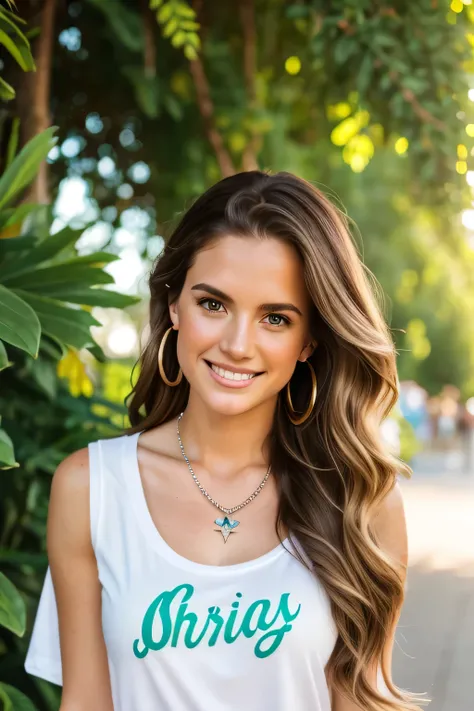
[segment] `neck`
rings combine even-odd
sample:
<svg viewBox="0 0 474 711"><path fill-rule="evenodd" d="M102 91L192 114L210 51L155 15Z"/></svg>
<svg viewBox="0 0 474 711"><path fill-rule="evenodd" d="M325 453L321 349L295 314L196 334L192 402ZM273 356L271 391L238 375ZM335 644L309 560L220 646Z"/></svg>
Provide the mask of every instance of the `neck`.
<svg viewBox="0 0 474 711"><path fill-rule="evenodd" d="M188 403L179 424L181 439L186 455L190 461L203 467L215 477L229 479L247 467L268 466L268 438L273 420L276 400L272 400L241 414L235 415L224 415L209 409L201 400L194 396L191 390Z"/></svg>

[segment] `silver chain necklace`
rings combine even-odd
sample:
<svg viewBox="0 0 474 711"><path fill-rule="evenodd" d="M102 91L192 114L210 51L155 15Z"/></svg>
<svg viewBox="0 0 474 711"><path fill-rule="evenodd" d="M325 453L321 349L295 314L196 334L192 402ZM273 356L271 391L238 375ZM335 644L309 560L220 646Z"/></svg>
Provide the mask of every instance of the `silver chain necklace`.
<svg viewBox="0 0 474 711"><path fill-rule="evenodd" d="M194 480L203 494L215 506L226 514L231 514L235 511L239 510L254 500L263 488L270 474L270 465L263 480L257 488L245 501L238 505L230 508L227 508L221 505L211 497L199 481L192 468L183 446L181 439L179 427L179 423L184 413L183 411L179 416L177 422L177 435L180 449ZM221 531L225 544L231 532L239 525L240 521L233 519L226 515L224 518L218 518L214 521L220 528L214 530Z"/></svg>

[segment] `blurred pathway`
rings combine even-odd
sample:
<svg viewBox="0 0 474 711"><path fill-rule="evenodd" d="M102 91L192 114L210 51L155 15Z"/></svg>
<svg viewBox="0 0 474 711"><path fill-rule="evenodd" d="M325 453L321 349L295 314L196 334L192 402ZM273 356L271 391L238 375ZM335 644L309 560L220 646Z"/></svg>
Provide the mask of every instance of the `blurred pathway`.
<svg viewBox="0 0 474 711"><path fill-rule="evenodd" d="M464 472L462 453L453 453L421 455L411 463L415 473L411 481L400 477L400 483L403 491L409 539L409 566L405 603L397 632L394 653L393 676L397 685L415 692L424 692L433 701L426 707L430 711L474 711L474 471Z"/></svg>

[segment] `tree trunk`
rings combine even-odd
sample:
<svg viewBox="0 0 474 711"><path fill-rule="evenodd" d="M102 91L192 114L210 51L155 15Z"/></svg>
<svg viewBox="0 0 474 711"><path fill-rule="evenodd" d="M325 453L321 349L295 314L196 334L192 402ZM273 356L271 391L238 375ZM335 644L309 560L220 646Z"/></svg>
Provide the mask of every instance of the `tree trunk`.
<svg viewBox="0 0 474 711"><path fill-rule="evenodd" d="M38 3L30 3L32 14L29 18L22 16L29 20L33 20L30 25L38 24L40 28L40 33L37 39L32 42L32 50L36 65L37 71L22 74L17 93L17 111L21 122L20 126L21 144L23 145L51 125L50 104L50 93L52 58L54 42L54 20L57 0L45 0L38 9ZM48 164L44 161L34 182L30 187L24 200L47 204L51 201L48 180Z"/></svg>

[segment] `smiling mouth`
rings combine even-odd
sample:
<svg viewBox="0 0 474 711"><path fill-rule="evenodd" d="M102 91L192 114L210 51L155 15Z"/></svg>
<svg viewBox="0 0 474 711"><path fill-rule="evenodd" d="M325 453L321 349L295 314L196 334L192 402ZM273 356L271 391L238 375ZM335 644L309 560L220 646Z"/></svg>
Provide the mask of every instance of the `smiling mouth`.
<svg viewBox="0 0 474 711"><path fill-rule="evenodd" d="M250 373L240 373L224 369L215 365L209 361L205 360L206 364L216 373L221 377L227 380L232 381L245 381L253 379L258 376L262 374L262 372Z"/></svg>

